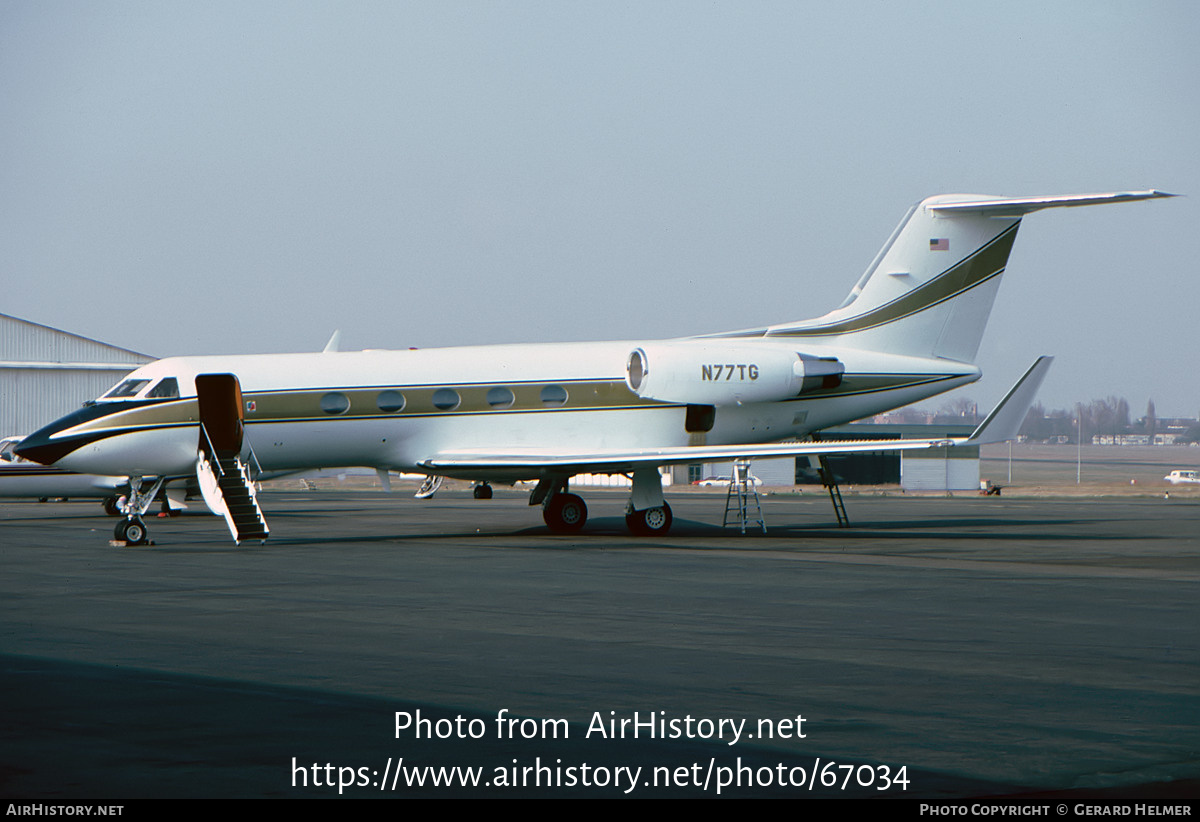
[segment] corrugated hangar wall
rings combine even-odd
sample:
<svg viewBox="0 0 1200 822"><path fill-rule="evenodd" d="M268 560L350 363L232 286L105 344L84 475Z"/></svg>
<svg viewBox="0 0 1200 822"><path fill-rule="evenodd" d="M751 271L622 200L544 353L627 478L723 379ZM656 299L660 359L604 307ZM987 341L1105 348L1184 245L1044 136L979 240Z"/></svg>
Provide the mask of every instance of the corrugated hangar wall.
<svg viewBox="0 0 1200 822"><path fill-rule="evenodd" d="M24 435L81 406L83 402L95 398L120 380L126 373L155 358L39 324L0 313L0 436Z"/></svg>

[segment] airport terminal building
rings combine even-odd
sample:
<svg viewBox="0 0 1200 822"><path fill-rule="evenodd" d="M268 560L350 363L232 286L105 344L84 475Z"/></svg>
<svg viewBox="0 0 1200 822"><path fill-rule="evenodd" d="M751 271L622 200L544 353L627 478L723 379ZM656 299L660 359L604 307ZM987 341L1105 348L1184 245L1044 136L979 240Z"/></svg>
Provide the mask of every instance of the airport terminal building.
<svg viewBox="0 0 1200 822"><path fill-rule="evenodd" d="M79 407L83 402L95 398L118 382L125 374L156 358L0 313L0 437L25 435Z"/></svg>

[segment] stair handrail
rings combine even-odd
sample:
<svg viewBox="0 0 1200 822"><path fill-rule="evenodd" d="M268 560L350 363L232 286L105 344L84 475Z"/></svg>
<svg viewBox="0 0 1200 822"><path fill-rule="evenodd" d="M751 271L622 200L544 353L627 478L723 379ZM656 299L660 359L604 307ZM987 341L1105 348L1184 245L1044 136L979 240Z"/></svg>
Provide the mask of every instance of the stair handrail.
<svg viewBox="0 0 1200 822"><path fill-rule="evenodd" d="M217 471L220 476L225 476L225 471L221 466L217 451L208 433L203 421L198 421L199 429L208 446L208 452L211 458L209 462L215 463Z"/></svg>
<svg viewBox="0 0 1200 822"><path fill-rule="evenodd" d="M260 476L265 473L259 461L251 443L246 439L245 445L249 452L249 456L256 471L256 476Z"/></svg>

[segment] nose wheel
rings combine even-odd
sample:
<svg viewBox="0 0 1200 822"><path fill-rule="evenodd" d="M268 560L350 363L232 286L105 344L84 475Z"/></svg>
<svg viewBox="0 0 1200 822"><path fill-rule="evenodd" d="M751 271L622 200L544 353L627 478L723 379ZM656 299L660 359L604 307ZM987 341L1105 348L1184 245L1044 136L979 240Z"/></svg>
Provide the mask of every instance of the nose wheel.
<svg viewBox="0 0 1200 822"><path fill-rule="evenodd" d="M146 526L140 518L131 518L119 521L114 530L114 538L118 541L124 542L128 545L142 545L148 542Z"/></svg>

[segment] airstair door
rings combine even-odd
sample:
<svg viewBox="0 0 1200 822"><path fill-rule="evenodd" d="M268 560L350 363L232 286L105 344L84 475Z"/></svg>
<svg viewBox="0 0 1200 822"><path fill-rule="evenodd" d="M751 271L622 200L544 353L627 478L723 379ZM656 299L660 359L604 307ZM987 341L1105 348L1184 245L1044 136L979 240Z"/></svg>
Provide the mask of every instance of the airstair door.
<svg viewBox="0 0 1200 822"><path fill-rule="evenodd" d="M246 466L240 458L244 429L244 408L239 381L234 374L203 374L196 377L200 429L196 472L206 504L215 512L223 516L236 542L254 539L265 540L270 533L257 502L255 485Z"/></svg>
<svg viewBox="0 0 1200 822"><path fill-rule="evenodd" d="M234 374L201 374L196 377L196 385L200 420L203 426L200 447L205 448L210 446L218 452L214 456L241 452L244 414L240 383ZM207 432L207 443L203 432Z"/></svg>

